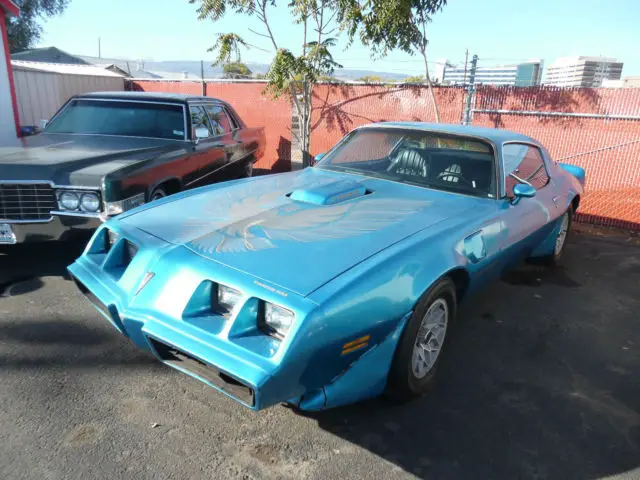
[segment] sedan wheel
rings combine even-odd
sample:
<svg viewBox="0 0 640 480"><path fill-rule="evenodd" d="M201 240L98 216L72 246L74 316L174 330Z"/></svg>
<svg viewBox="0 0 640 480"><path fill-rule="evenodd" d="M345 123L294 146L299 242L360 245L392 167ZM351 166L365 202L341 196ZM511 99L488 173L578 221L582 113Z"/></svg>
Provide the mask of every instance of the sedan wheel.
<svg viewBox="0 0 640 480"><path fill-rule="evenodd" d="M245 167L245 178L247 178L252 177L254 165L253 162L248 162Z"/></svg>
<svg viewBox="0 0 640 480"><path fill-rule="evenodd" d="M150 202L161 199L167 196L166 192L165 191L162 187L157 187L152 193L150 197Z"/></svg>

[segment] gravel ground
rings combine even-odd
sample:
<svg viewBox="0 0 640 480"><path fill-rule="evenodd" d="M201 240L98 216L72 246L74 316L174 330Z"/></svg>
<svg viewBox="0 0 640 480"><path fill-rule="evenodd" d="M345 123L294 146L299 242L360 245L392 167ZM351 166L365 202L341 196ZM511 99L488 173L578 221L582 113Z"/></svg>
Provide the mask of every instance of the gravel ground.
<svg viewBox="0 0 640 480"><path fill-rule="evenodd" d="M0 479L98 479L297 478L323 479L360 477L383 478L597 478L613 475L640 478L640 245L623 237L577 234L568 246L566 268L552 271L524 265L464 305L437 387L427 396L400 407L377 400L313 415L301 415L281 405L256 414L188 377L158 363L119 335L88 305L65 275L65 267L81 252L81 244L21 246L0 257L0 353Z"/></svg>

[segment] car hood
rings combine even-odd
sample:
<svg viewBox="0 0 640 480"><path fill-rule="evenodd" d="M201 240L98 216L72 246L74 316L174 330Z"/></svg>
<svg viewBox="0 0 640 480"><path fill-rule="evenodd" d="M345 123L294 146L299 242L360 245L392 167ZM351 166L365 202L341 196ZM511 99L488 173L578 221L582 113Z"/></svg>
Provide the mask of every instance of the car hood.
<svg viewBox="0 0 640 480"><path fill-rule="evenodd" d="M119 217L120 221L174 244L181 245L202 256L246 273L258 279L305 296L358 263L416 232L429 227L471 208L477 202L473 198L431 190L390 181L309 168L299 172L269 176L203 189L173 201L169 198L158 206L150 205L136 213Z"/></svg>
<svg viewBox="0 0 640 480"><path fill-rule="evenodd" d="M0 180L38 180L51 181L59 185L74 185L99 186L104 175L136 162L152 158L163 152L184 147L182 143L169 140L93 135L50 134L41 134L23 138L17 146L9 147L0 147Z"/></svg>

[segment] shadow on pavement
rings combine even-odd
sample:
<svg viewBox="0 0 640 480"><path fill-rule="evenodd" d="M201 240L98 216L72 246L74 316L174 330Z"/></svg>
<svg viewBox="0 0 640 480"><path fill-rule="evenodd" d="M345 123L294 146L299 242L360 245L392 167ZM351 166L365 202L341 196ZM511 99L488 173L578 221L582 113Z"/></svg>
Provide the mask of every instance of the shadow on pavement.
<svg viewBox="0 0 640 480"><path fill-rule="evenodd" d="M553 271L525 265L464 304L435 389L425 396L399 407L380 399L305 416L315 419L320 427L395 464L420 478L593 478L631 471L640 466L640 326L638 322L640 273L640 247L579 237L571 242L567 268Z"/></svg>
<svg viewBox="0 0 640 480"><path fill-rule="evenodd" d="M80 256L89 237L73 241L63 242L52 242L30 243L0 247L0 296L15 296L35 291L43 286L42 277L55 276L69 279L66 269L74 260Z"/></svg>

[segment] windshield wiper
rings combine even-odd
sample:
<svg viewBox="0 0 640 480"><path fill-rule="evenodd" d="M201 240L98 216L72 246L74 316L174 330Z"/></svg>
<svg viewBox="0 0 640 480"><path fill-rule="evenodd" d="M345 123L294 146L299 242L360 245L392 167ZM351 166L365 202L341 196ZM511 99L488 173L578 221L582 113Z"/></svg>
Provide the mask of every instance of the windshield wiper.
<svg viewBox="0 0 640 480"><path fill-rule="evenodd" d="M329 165L323 168L325 168L357 174L363 176L368 176L372 177L389 179L388 177L374 171L364 170L335 165Z"/></svg>

